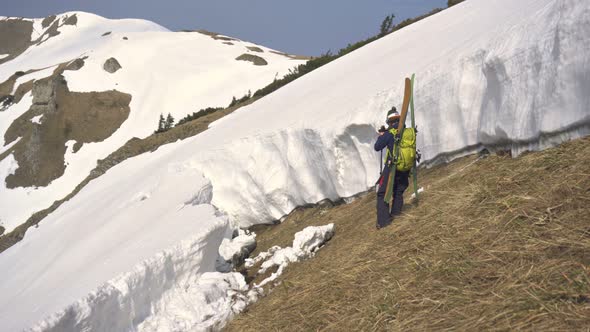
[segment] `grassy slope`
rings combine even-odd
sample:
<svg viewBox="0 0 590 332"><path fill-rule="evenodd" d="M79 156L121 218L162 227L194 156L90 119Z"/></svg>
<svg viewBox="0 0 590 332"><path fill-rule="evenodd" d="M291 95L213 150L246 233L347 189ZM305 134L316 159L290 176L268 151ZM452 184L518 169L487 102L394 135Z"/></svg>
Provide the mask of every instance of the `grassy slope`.
<svg viewBox="0 0 590 332"><path fill-rule="evenodd" d="M518 329L541 330L587 330L590 325L590 163L590 136L546 151L526 154L514 159L507 156L490 156L484 159L471 156L422 172L421 185L426 189L418 205L407 204L403 214L393 225L379 231L375 230L375 195L371 193L348 205L304 209L293 212L284 223L258 232L259 250L264 250L273 244L290 245L294 234L308 225L336 224L336 236L312 259L289 267L274 291L231 322L228 331L316 330L498 330Z"/></svg>

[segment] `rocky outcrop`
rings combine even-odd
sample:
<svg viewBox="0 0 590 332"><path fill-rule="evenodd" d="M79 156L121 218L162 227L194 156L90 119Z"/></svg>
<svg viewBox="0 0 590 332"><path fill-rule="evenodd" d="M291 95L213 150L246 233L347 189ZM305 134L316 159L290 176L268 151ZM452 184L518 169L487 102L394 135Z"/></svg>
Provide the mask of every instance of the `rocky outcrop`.
<svg viewBox="0 0 590 332"><path fill-rule="evenodd" d="M38 71L36 68L25 72L19 71L12 75L4 82L0 83L0 113L12 104L20 101L24 95L33 89L34 85L33 79L24 82L15 87L17 79L21 77ZM75 71L81 69L85 64L84 60L88 57L82 57L74 60L68 63L61 63L54 72L53 76L66 70L71 70ZM43 80L36 80L37 97L40 100L48 100L52 99L48 95L51 83L48 83ZM38 104L47 106L44 101L39 101ZM11 94L12 90L15 93Z"/></svg>
<svg viewBox="0 0 590 332"><path fill-rule="evenodd" d="M44 18L42 22L42 28L44 28L44 29L50 26L51 22L52 24L55 19L56 19L56 15L51 15L49 16Z"/></svg>
<svg viewBox="0 0 590 332"><path fill-rule="evenodd" d="M250 54L243 54L236 58L236 60L244 61L248 61L253 63L254 65L259 66L267 65L268 63L265 59L259 56L254 55Z"/></svg>
<svg viewBox="0 0 590 332"><path fill-rule="evenodd" d="M84 66L85 63L84 60L86 57L84 58L79 58L71 62L66 66L65 70L69 70L76 71L80 69Z"/></svg>
<svg viewBox="0 0 590 332"><path fill-rule="evenodd" d="M11 95L3 95L5 96L0 96L0 112L2 112L6 110L14 101L14 97Z"/></svg>
<svg viewBox="0 0 590 332"><path fill-rule="evenodd" d="M256 52L262 53L264 52L261 48L253 46L247 46L246 48L251 51Z"/></svg>
<svg viewBox="0 0 590 332"><path fill-rule="evenodd" d="M127 118L130 111L129 106L131 95L116 91L94 92L82 93L69 91L66 80L59 72L47 78L38 80L32 84L33 104L30 109L12 123L6 132L5 137L7 144L20 138L13 148L13 154L19 166L14 173L8 176L5 180L7 188L39 186L45 186L55 179L63 175L66 167L64 158L66 151L66 141L77 141L72 150L75 152L81 148L84 143L99 142L111 136ZM30 120L38 115L43 115L43 123L35 123Z"/></svg>
<svg viewBox="0 0 590 332"><path fill-rule="evenodd" d="M112 57L108 59L107 59L104 64L103 67L104 70L110 73L114 73L118 70L122 68L118 61L114 58Z"/></svg>
<svg viewBox="0 0 590 332"><path fill-rule="evenodd" d="M46 105L55 103L55 85L57 77L49 80L38 80L34 81L33 88L33 105Z"/></svg>
<svg viewBox="0 0 590 332"><path fill-rule="evenodd" d="M73 15L68 17L64 19L64 25L77 25L77 18L76 14Z"/></svg>
<svg viewBox="0 0 590 332"><path fill-rule="evenodd" d="M33 96L33 104L30 110L37 114L43 114L54 113L56 110L56 84L59 77L53 78L34 81L33 86L32 92Z"/></svg>

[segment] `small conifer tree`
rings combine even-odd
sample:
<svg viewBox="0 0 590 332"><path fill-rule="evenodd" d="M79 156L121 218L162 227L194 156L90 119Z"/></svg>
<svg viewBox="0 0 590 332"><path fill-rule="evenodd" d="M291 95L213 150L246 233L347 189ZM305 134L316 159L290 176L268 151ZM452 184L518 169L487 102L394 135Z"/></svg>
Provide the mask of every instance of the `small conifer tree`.
<svg viewBox="0 0 590 332"><path fill-rule="evenodd" d="M155 133L159 133L164 131L165 123L165 119L163 115L164 114L160 114L159 122L158 123L158 127Z"/></svg>
<svg viewBox="0 0 590 332"><path fill-rule="evenodd" d="M235 96L233 96L229 106L227 107L232 107L236 105L238 102L238 101Z"/></svg>
<svg viewBox="0 0 590 332"><path fill-rule="evenodd" d="M448 7L454 6L455 5L459 3L465 1L463 0L448 0L447 3Z"/></svg>
<svg viewBox="0 0 590 332"><path fill-rule="evenodd" d="M164 130L168 130L172 128L174 124L174 120L175 121L173 117L169 112L168 114L165 121Z"/></svg>
<svg viewBox="0 0 590 332"><path fill-rule="evenodd" d="M386 16L384 20L382 22L380 27L380 31L379 36L381 37L386 35L390 33L393 29L393 20L395 17L394 13L390 15Z"/></svg>

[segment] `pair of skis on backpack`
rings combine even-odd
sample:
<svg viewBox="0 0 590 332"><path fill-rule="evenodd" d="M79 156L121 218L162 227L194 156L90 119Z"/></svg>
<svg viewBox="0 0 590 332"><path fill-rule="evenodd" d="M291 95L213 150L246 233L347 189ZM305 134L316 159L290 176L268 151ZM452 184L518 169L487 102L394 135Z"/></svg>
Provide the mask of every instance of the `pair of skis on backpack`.
<svg viewBox="0 0 590 332"><path fill-rule="evenodd" d="M400 154L400 144L405 128L405 123L409 108L411 117L411 128L417 133L414 114L414 100L413 91L415 78L415 74L412 74L411 78L405 78L405 85L403 103L397 130L400 139L396 139L394 145L393 159L394 161L390 167L389 177L387 182L387 186L384 198L385 203L389 204L390 213L393 205L393 192L395 175L397 168L397 164ZM416 151L416 157L414 158L413 165L411 169L411 173L413 178L415 200L418 199L417 172L417 162L421 155Z"/></svg>

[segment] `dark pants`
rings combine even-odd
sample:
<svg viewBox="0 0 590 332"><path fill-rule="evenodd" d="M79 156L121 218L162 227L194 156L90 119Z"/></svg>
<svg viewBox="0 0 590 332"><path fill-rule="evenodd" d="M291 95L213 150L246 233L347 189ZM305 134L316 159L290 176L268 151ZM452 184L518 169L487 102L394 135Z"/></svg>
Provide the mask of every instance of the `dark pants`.
<svg viewBox="0 0 590 332"><path fill-rule="evenodd" d="M393 216L401 214L403 203L403 194L409 185L409 172L403 172L397 171L394 178L393 197L393 205L391 215L389 212L389 204L386 204L384 200L385 193L387 186L387 181L389 177L389 171L387 167L383 174L382 184L378 185L377 198L377 226L382 227L386 226L391 223Z"/></svg>

